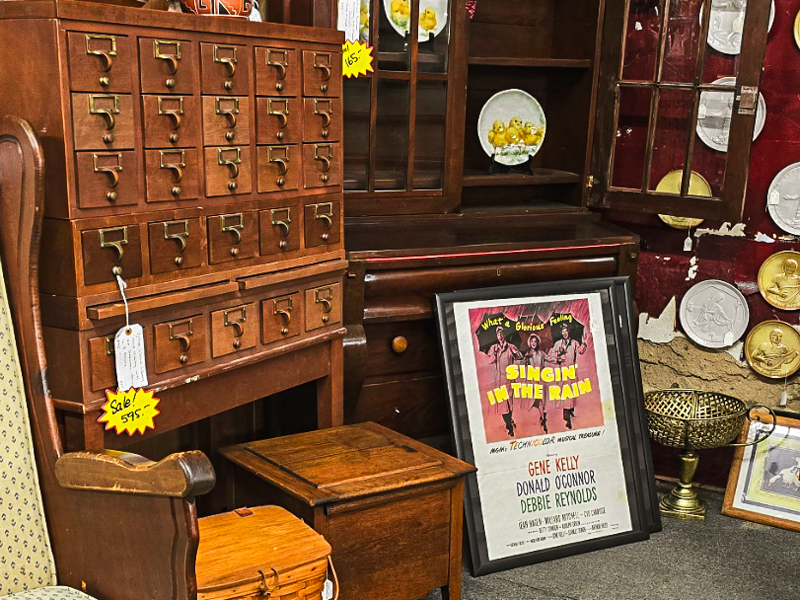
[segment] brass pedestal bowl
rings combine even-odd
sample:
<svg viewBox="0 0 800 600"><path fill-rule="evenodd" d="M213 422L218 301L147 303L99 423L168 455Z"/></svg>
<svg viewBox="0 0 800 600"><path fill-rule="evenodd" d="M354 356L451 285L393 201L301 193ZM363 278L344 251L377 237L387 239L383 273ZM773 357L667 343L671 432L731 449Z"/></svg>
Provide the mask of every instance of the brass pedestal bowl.
<svg viewBox="0 0 800 600"><path fill-rule="evenodd" d="M686 389L673 389L650 391L645 394L645 407L647 412L650 437L663 445L682 449L679 459L679 484L667 494L663 495L659 504L661 514L685 519L704 520L706 511L706 503L699 499L691 483L699 462L697 450L717 448L725 446L746 446L759 443L771 435L776 425L775 415L771 409L762 405L747 406L743 401L720 393ZM769 412L772 418L772 429L747 444L732 443L742 431L745 419L752 421L755 409L763 409Z"/></svg>

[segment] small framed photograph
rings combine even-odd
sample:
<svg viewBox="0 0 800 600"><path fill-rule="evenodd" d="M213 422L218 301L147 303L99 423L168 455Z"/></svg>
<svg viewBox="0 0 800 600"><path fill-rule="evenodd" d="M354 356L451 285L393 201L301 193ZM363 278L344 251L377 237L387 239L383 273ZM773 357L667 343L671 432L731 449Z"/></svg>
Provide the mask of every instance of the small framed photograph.
<svg viewBox="0 0 800 600"><path fill-rule="evenodd" d="M764 442L755 445L736 449L723 504L722 513L726 515L793 530L800 531L800 419L778 415L776 429ZM753 421L746 424L740 441L753 441L759 433L769 431L772 423Z"/></svg>
<svg viewBox="0 0 800 600"><path fill-rule="evenodd" d="M458 457L477 466L477 474L468 476L465 491L465 511L473 574L478 575L605 547L646 539L660 524L636 346L631 317L632 300L629 279L620 277L492 288L437 295L439 327L447 379L452 424Z"/></svg>

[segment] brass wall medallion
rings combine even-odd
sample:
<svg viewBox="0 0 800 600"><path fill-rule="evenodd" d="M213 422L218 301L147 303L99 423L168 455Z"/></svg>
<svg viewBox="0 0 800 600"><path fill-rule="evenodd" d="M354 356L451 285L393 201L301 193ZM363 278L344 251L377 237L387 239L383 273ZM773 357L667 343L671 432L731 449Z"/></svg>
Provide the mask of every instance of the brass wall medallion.
<svg viewBox="0 0 800 600"><path fill-rule="evenodd" d="M785 378L795 373L800 367L800 335L790 324L777 320L763 321L754 327L747 336L745 344L745 355L749 364L757 373L770 378Z"/></svg>
<svg viewBox="0 0 800 600"><path fill-rule="evenodd" d="M657 185L655 192L670 194L680 194L681 190L683 175L683 169L678 169L670 172L661 179ZM711 187L705 178L701 175L691 170L689 179L688 194L692 196L708 197L712 196L712 191ZM659 218L666 224L673 228L685 230L696 227L702 223L703 219L684 217L670 215L658 214Z"/></svg>
<svg viewBox="0 0 800 600"><path fill-rule="evenodd" d="M800 310L800 275L797 270L800 263L800 253L793 251L781 251L772 255L763 262L758 272L758 286L761 294L768 303L780 309L787 310Z"/></svg>

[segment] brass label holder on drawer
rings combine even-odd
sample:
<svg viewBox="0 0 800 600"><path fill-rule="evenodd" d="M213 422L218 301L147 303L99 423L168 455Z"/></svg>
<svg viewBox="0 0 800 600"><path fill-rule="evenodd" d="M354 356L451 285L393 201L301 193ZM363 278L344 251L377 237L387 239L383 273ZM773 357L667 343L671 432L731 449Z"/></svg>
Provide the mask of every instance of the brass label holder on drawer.
<svg viewBox="0 0 800 600"><path fill-rule="evenodd" d="M191 338L194 334L193 331L193 319L187 319L189 320L173 323L168 323L168 339L171 341L179 341L181 348L181 353L179 360L181 364L186 364L188 361L188 353L191 347ZM185 333L176 333L175 329L185 324L187 328Z"/></svg>
<svg viewBox="0 0 800 600"><path fill-rule="evenodd" d="M176 97L163 97L159 96L157 99L158 110L157 108L158 115L166 115L171 121L171 129L174 131L178 130L181 124L181 118L184 113L184 96ZM164 108L164 101L178 102L178 108ZM177 135L173 134L170 138L170 141L174 143L178 141Z"/></svg>
<svg viewBox="0 0 800 600"><path fill-rule="evenodd" d="M229 147L225 148L217 148L218 158L218 164L221 166L227 166L231 171L231 179L236 179L239 174L239 165L242 161L241 156L241 147ZM228 184L228 188L233 192L238 186L237 182L231 180ZM235 152L236 154L235 158L225 158L223 153L228 153L231 152Z"/></svg>
<svg viewBox="0 0 800 600"><path fill-rule="evenodd" d="M117 56L117 48L115 36L96 34L86 34L86 54L100 57L103 62L103 71L107 72L111 69L113 62L113 58ZM98 48L92 48L92 41L101 40L110 42L110 49L107 50Z"/></svg>
<svg viewBox="0 0 800 600"><path fill-rule="evenodd" d="M172 75L176 74L181 58L181 42L176 40L154 40L154 58L160 60L166 61L168 66L169 71ZM164 46L170 46L174 48L174 52L170 53L162 52L161 47ZM174 87L174 81L172 85L167 84L167 87Z"/></svg>
<svg viewBox="0 0 800 600"><path fill-rule="evenodd" d="M327 324L330 318L328 314L332 311L333 289L329 286L315 290L315 303L323 304L323 315L320 319Z"/></svg>
<svg viewBox="0 0 800 600"><path fill-rule="evenodd" d="M267 100L268 104L268 114L271 116L276 116L279 121L279 128L285 128L288 123L289 108L288 103L288 99L276 99L270 98ZM282 103L283 107L282 109L273 109L273 105L277 105ZM284 138L282 131L277 136L279 140Z"/></svg>
<svg viewBox="0 0 800 600"><path fill-rule="evenodd" d="M232 346L237 349L241 346L241 342L240 338L244 335L245 331L244 323L247 321L246 306L242 306L240 307L223 311L223 325L226 327L233 327L235 339ZM239 312L239 316L237 320L231 320L230 315L234 315Z"/></svg>
<svg viewBox="0 0 800 600"><path fill-rule="evenodd" d="M164 241L175 240L179 245L179 253L183 253L185 250L187 245L186 241L190 235L189 228L189 220L177 220L175 221L171 221L163 222L164 230ZM176 231L170 232L169 227L175 225L184 227L182 231Z"/></svg>
<svg viewBox="0 0 800 600"><path fill-rule="evenodd" d="M283 326L281 329L281 334L285 335L289 333L289 326L292 321L292 315L293 305L291 297L286 297L273 300L273 315L282 317L283 322Z"/></svg>
<svg viewBox="0 0 800 600"><path fill-rule="evenodd" d="M329 171L331 167L331 162L333 158L333 149L331 144L314 144L314 159L322 162L322 168L323 172ZM320 150L326 150L328 154L320 154Z"/></svg>
<svg viewBox="0 0 800 600"><path fill-rule="evenodd" d="M323 127L325 128L329 127L333 110L332 105L332 100L328 99L314 99L314 114L320 116L323 121ZM323 137L327 137L328 133L326 130L322 132Z"/></svg>
<svg viewBox="0 0 800 600"><path fill-rule="evenodd" d="M95 173L105 173L110 179L110 187L115 188L119 182L119 177L118 173L123 171L122 160L122 153L92 153L93 165L93 169ZM116 164L108 166L98 164L98 159L105 157L116 157Z"/></svg>
<svg viewBox="0 0 800 600"><path fill-rule="evenodd" d="M283 237L288 237L290 232L291 214L291 207L283 207L285 208L271 209L271 224L280 228L280 235ZM286 241L282 240L279 244L280 249L284 249L287 245Z"/></svg>
<svg viewBox="0 0 800 600"><path fill-rule="evenodd" d="M119 96L111 95L89 94L89 113L93 115L99 115L103 117L106 122L106 130L113 130L115 126L115 119L114 115L120 113L120 101ZM102 100L112 100L112 107L101 107L98 102ZM107 140L104 135L104 141L108 143L112 142L113 138Z"/></svg>
<svg viewBox="0 0 800 600"><path fill-rule="evenodd" d="M331 79L332 55L329 53L322 53L314 52L313 67L322 71L322 77L323 81L327 81Z"/></svg>
<svg viewBox="0 0 800 600"><path fill-rule="evenodd" d="M185 150L159 150L160 158L160 169L168 169L172 171L173 183L180 183L185 172L182 170L186 168L185 154ZM171 189L171 194L177 197L182 191L180 187L175 184ZM165 162L165 157L169 157L170 155L179 156L179 160L175 161Z"/></svg>
<svg viewBox="0 0 800 600"><path fill-rule="evenodd" d="M128 244L128 227L125 226L111 228L99 229L99 244L101 249L112 248L117 252L117 262L121 261L124 254L124 250L123 246ZM122 231L122 239L118 240L107 240L105 235Z"/></svg>
<svg viewBox="0 0 800 600"><path fill-rule="evenodd" d="M213 49L213 58L215 63L220 63L224 65L228 77L233 77L236 70L236 65L238 61L237 56L237 46L221 45L214 44ZM220 54L220 50L232 51L232 56L224 56Z"/></svg>
<svg viewBox="0 0 800 600"><path fill-rule="evenodd" d="M238 97L215 97L215 114L224 116L227 120L229 129L236 127L237 121L237 116L240 112ZM231 106L223 106L222 102L230 102Z"/></svg>
<svg viewBox="0 0 800 600"><path fill-rule="evenodd" d="M267 146L268 162L277 164L279 173L279 177L276 181L276 183L280 188L287 182L283 176L288 172L289 150L288 146ZM278 151L282 151L283 156L278 156L276 155Z"/></svg>
<svg viewBox="0 0 800 600"><path fill-rule="evenodd" d="M266 52L267 56L266 64L269 66L274 67L278 70L278 79L284 79L286 75L286 70L288 66L288 50L282 49L276 49L268 48ZM281 83L276 84L276 88L279 92L283 90L283 84ZM279 55L283 58L279 60L273 60L273 55Z"/></svg>
<svg viewBox="0 0 800 600"><path fill-rule="evenodd" d="M242 240L241 232L244 228L243 213L236 213L234 214L220 215L221 232L230 232L234 237L234 245L240 244ZM239 248L232 248L230 251L231 255L235 257L239 254ZM238 223L227 224L228 219L232 219L234 218L238 219Z"/></svg>
<svg viewBox="0 0 800 600"><path fill-rule="evenodd" d="M326 229L330 230L332 228L333 220L332 221L333 213L333 205L332 201L327 203L321 203L313 205L314 209L314 219L321 219L325 225Z"/></svg>

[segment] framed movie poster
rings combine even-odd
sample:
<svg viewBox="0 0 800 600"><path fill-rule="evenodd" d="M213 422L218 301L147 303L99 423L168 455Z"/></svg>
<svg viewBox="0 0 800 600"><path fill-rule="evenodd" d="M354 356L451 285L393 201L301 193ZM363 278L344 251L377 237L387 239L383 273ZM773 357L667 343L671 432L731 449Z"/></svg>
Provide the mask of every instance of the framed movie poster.
<svg viewBox="0 0 800 600"><path fill-rule="evenodd" d="M660 525L636 348L630 316L631 299L628 278L607 278L484 289L437 295L438 317L450 399L452 423L458 457L477 466L477 473L468 477L465 492L465 509L473 573L477 575L594 549L646 539Z"/></svg>
<svg viewBox="0 0 800 600"><path fill-rule="evenodd" d="M721 513L726 515L793 530L800 531L800 420L779 415L773 434L760 444L736 449ZM770 429L771 424L754 421L746 424L741 441L752 441L759 433Z"/></svg>

